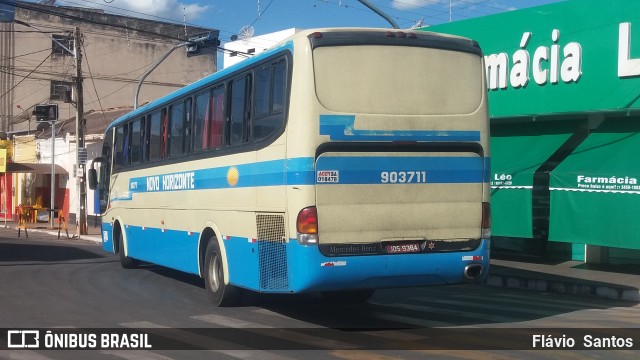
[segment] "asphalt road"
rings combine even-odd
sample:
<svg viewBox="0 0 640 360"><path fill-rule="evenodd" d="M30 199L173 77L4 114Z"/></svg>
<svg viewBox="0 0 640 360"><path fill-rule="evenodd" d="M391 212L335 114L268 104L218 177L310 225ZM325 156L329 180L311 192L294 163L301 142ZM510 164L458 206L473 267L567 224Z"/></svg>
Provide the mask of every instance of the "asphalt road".
<svg viewBox="0 0 640 360"><path fill-rule="evenodd" d="M13 350L0 351L0 359L69 359L73 358L178 359L200 358L243 359L384 359L453 358L531 358L535 359L580 358L637 358L639 352L632 350L604 351L571 351L529 350L532 328L545 328L540 333L571 337L573 328L603 337L618 335L619 328L636 328L632 340L637 349L640 341L640 305L630 302L557 294L549 294L471 284L439 287L380 290L368 303L356 305L333 304L315 296L255 295L246 298L241 307L217 308L208 303L201 278L153 265L146 265L134 270L122 270L116 256L103 252L98 244L74 240L57 240L51 236L30 232L28 241L2 229L0 233L0 326L3 330L16 328L111 329L137 329L154 332L178 342L146 350L41 351ZM468 344L479 347L482 351L463 351ZM184 351L185 346L206 351ZM562 329L557 335L552 329ZM219 339L212 343L211 336Z"/></svg>

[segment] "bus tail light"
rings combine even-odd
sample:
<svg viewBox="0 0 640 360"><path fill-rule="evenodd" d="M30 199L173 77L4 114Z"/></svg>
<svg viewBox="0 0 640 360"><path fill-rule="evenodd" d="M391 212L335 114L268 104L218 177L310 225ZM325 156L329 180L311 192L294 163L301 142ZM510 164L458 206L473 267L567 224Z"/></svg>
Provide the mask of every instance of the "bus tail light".
<svg viewBox="0 0 640 360"><path fill-rule="evenodd" d="M317 210L315 206L311 206L303 209L298 213L296 224L297 230L297 237L298 243L303 245L316 244L318 243L318 221Z"/></svg>
<svg viewBox="0 0 640 360"><path fill-rule="evenodd" d="M482 222L481 226L482 230L482 234L481 234L483 239L489 239L491 236L491 216L490 203L488 202L483 202L482 205Z"/></svg>

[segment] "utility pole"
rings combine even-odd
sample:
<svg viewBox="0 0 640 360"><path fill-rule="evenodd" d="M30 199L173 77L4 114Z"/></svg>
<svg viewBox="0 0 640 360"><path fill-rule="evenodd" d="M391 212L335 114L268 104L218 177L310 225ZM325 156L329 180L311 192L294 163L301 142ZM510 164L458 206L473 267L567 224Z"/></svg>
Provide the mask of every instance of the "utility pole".
<svg viewBox="0 0 640 360"><path fill-rule="evenodd" d="M86 159L81 159L81 149L85 149L84 132L84 118L83 95L83 80L81 66L82 61L81 42L81 34L78 26L74 28L74 49L76 72L74 82L76 93L76 167L76 181L77 187L76 192L79 199L76 220L76 224L78 235L87 235L86 192L86 180L85 167Z"/></svg>

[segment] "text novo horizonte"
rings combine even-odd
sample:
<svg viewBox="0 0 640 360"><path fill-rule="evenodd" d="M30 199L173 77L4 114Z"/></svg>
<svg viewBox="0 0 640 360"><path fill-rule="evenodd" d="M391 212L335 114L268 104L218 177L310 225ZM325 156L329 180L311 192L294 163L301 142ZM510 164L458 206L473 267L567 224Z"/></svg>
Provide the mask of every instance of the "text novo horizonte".
<svg viewBox="0 0 640 360"><path fill-rule="evenodd" d="M150 192L155 191L189 190L195 189L195 172L187 172L183 173L180 173L157 176L146 177L146 191Z"/></svg>

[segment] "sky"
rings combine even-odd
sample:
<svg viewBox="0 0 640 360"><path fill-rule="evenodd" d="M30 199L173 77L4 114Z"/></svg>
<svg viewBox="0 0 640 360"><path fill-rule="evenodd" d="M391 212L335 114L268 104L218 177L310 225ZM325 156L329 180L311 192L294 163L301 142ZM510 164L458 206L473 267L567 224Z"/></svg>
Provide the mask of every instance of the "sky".
<svg viewBox="0 0 640 360"><path fill-rule="evenodd" d="M391 28L389 22L365 7L358 0L56 0L54 5L101 8L110 13L156 20L182 23L220 30L220 40L224 43L244 27L252 26L254 36L292 28L304 29L322 27L378 27ZM433 25L451 21L457 21L491 14L557 2L562 0L369 0L369 2L391 17L401 28L410 28L421 21L423 25ZM31 3L43 1L30 0Z"/></svg>

